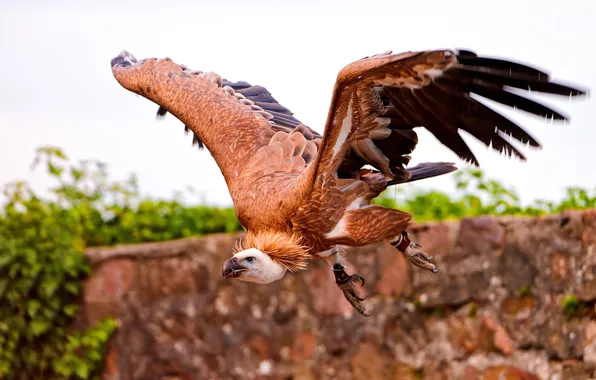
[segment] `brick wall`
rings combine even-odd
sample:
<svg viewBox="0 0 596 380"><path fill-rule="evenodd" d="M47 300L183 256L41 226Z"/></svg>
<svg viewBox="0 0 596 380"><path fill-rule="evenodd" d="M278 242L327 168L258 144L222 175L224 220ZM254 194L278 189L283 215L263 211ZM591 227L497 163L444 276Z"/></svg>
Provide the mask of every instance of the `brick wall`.
<svg viewBox="0 0 596 380"><path fill-rule="evenodd" d="M95 269L85 283L83 310L77 323L81 327L107 316L117 317L121 326L111 341L104 379L406 379L587 379L596 377L596 209L540 218L480 218L416 225L410 233L430 253L434 254L440 271L436 275L411 266L388 243L348 251L349 271L356 271L366 278L365 292L369 297L365 303L372 316L365 318L353 310L335 286L332 273L324 262L312 262L306 272L287 275L279 282L264 286L221 279L221 268L239 235L217 235L169 242L94 249L86 251ZM562 306L564 296L573 294L578 298L580 315L567 319Z"/></svg>

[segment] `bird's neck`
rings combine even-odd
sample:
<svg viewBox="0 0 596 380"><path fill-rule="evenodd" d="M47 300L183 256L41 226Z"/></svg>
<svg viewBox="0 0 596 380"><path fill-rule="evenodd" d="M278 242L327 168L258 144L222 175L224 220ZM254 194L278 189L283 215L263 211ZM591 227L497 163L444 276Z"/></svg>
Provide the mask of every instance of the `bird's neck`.
<svg viewBox="0 0 596 380"><path fill-rule="evenodd" d="M273 262L281 266L285 270L293 272L306 269L307 264L307 260L311 258L308 247L302 245L302 236L292 232L270 231L253 231L249 230L244 238L240 242L241 249L255 248L265 253L271 258Z"/></svg>
<svg viewBox="0 0 596 380"><path fill-rule="evenodd" d="M257 282L263 284L267 284L281 279L285 274L287 270L284 266L273 260L270 260L264 267L261 276L257 277Z"/></svg>

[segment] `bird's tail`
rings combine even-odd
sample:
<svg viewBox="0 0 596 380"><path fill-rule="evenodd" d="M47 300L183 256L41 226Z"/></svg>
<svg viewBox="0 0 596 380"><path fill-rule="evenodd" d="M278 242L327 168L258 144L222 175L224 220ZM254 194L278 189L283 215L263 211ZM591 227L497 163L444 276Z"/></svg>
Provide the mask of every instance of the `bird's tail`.
<svg viewBox="0 0 596 380"><path fill-rule="evenodd" d="M445 162L434 162L432 163L421 163L413 167L408 169L412 175L409 179L405 181L401 181L393 180L388 182L387 186L395 185L401 183L405 183L433 177L449 173L457 170L456 164Z"/></svg>

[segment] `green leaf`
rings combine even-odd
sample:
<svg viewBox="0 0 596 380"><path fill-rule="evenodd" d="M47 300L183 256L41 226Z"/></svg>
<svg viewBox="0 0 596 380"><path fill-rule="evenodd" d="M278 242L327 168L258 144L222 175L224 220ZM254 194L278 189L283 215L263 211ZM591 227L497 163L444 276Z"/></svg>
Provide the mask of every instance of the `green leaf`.
<svg viewBox="0 0 596 380"><path fill-rule="evenodd" d="M57 313L56 310L55 310L50 307L44 307L42 310L42 315L43 313L44 317L50 320L52 320L56 317Z"/></svg>
<svg viewBox="0 0 596 380"><path fill-rule="evenodd" d="M109 335L109 334L107 331L99 330L95 332L95 335L98 340L102 342L104 342L108 339Z"/></svg>
<svg viewBox="0 0 596 380"><path fill-rule="evenodd" d="M52 297L58 288L60 284L57 279L53 278L46 278L41 285L41 290L42 288L43 294L47 297Z"/></svg>
<svg viewBox="0 0 596 380"><path fill-rule="evenodd" d="M41 304L38 300L32 299L34 300L30 300L27 304L27 311L29 316L33 318L34 317L38 314L37 313L41 306Z"/></svg>
<svg viewBox="0 0 596 380"><path fill-rule="evenodd" d="M43 334L49 330L51 326L50 322L46 320L40 320L39 319L31 321L30 326L31 331L34 336L39 336Z"/></svg>
<svg viewBox="0 0 596 380"><path fill-rule="evenodd" d="M64 378L70 378L72 374L72 368L69 363L65 360L63 359L62 361L58 361L53 363L53 367L55 372L60 375Z"/></svg>
<svg viewBox="0 0 596 380"><path fill-rule="evenodd" d="M90 372L88 364L82 361L78 360L73 364L75 364L74 368L76 373L79 378L84 379L88 379L89 377Z"/></svg>
<svg viewBox="0 0 596 380"><path fill-rule="evenodd" d="M91 361L96 362L100 361L102 359L102 355L96 350L90 350L92 351L88 352L88 357Z"/></svg>
<svg viewBox="0 0 596 380"><path fill-rule="evenodd" d="M83 177L84 173L83 171L75 168L71 168L70 173L71 171L71 175L75 181L78 181Z"/></svg>
<svg viewBox="0 0 596 380"><path fill-rule="evenodd" d="M55 165L50 162L47 163L48 168L48 172L53 176L56 177L60 177L64 169L65 168L60 167Z"/></svg>
<svg viewBox="0 0 596 380"><path fill-rule="evenodd" d="M80 291L80 284L75 282L68 282L64 284L65 289L70 293L74 295L78 295Z"/></svg>
<svg viewBox="0 0 596 380"><path fill-rule="evenodd" d="M0 257L0 270L1 270L13 262L15 258L16 257L12 255L5 252L2 252L2 254Z"/></svg>
<svg viewBox="0 0 596 380"><path fill-rule="evenodd" d="M71 317L75 315L77 310L78 310L78 305L76 304L71 304L66 306L65 306L63 310L66 315L71 316Z"/></svg>
<svg viewBox="0 0 596 380"><path fill-rule="evenodd" d="M65 154L62 149L56 147L56 148L52 149L54 150L52 151L55 156L63 160L67 160L67 158Z"/></svg>

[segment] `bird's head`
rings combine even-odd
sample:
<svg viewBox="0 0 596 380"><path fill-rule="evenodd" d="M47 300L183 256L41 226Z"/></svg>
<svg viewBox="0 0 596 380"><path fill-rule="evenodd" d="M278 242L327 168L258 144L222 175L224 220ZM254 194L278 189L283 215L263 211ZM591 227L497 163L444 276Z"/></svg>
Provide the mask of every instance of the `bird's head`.
<svg viewBox="0 0 596 380"><path fill-rule="evenodd" d="M309 257L308 250L300 244L300 240L296 235L273 232L266 232L254 233L248 232L246 236L237 243L234 255L223 264L222 275L224 279L231 278L254 283L265 284L281 279L288 270L292 272L306 269L306 261Z"/></svg>
<svg viewBox="0 0 596 380"><path fill-rule="evenodd" d="M222 276L225 278L235 278L244 281L265 284L281 279L286 272L286 268L276 262L267 254L255 248L250 248L233 254L235 255L226 261L222 270Z"/></svg>

